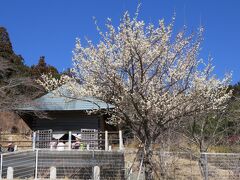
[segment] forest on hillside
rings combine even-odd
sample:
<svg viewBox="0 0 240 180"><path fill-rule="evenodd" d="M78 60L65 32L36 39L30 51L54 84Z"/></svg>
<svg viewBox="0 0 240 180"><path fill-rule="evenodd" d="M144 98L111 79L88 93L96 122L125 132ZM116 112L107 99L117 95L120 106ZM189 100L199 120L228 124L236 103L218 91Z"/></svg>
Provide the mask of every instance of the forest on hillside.
<svg viewBox="0 0 240 180"><path fill-rule="evenodd" d="M51 73L55 77L61 76L57 69L53 66L47 64L44 56L40 56L37 64L29 66L26 65L23 57L15 53L8 33L4 27L0 27L0 130L9 132L14 131L25 131L28 129L27 127L15 112L16 107L26 102L28 102L44 94L45 93L44 89L35 82L35 80L40 78L41 74L46 73Z"/></svg>

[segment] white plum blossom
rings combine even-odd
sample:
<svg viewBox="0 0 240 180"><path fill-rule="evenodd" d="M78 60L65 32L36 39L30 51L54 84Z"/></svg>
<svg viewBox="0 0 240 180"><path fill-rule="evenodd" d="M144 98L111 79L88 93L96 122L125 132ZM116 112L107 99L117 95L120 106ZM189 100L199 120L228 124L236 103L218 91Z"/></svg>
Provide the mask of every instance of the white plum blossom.
<svg viewBox="0 0 240 180"><path fill-rule="evenodd" d="M146 177L152 177L151 156L152 145L165 129L167 124L177 123L183 118L205 112L218 109L224 110L226 103L231 96L231 91L227 92L227 88L232 75L228 75L222 80L217 79L213 74L213 68L210 63L205 65L203 60L199 58L200 45L203 39L203 30L201 27L197 34L192 34L188 36L185 28L174 37L173 30L174 17L171 24L166 25L164 20L160 20L157 26L150 24L146 25L144 21L139 21L137 15L132 19L127 11L117 28L113 26L109 18L106 26L108 30L105 34L98 28L101 39L99 43L95 44L88 40L88 46L83 46L78 38L73 53L73 67L71 71L73 75L71 78L63 76L59 81L44 74L40 83L49 91L53 90L60 85L68 82L70 91L77 97L93 96L112 104L116 106L112 113L112 122L117 124L122 123L130 127L143 143L146 150L145 164L146 168ZM75 86L77 81L80 85Z"/></svg>

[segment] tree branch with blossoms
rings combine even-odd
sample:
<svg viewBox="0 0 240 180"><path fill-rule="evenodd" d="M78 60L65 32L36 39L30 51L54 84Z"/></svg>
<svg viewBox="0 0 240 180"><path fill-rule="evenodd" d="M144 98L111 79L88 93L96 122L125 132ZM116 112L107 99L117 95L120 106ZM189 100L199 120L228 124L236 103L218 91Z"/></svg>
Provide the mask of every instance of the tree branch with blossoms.
<svg viewBox="0 0 240 180"><path fill-rule="evenodd" d="M144 161L145 171L145 175L147 179L153 179L152 154L154 143L166 129L178 123L187 117L214 110L226 108L225 104L231 96L231 92L227 92L227 87L232 76L228 75L222 80L217 79L213 74L213 68L211 64L205 65L199 57L200 45L203 39L203 28L200 28L196 34L187 35L186 28L174 37L173 32L174 16L170 24L166 25L164 20L160 20L157 26L150 24L146 25L144 21L138 20L138 12L132 19L127 11L123 17L118 27L114 27L109 18L106 25L107 31L103 32L98 28L100 37L100 41L95 44L88 40L87 46L83 46L78 38L73 53L73 66L72 71L73 77L63 77L63 80L57 81L53 78L45 75L44 74L40 83L44 86L46 90L50 91L67 82L70 84L69 89L75 97L93 96L114 105L115 109L111 111L112 115L111 122L115 124L124 124L130 127L137 137L143 142L145 151ZM78 86L75 86L77 82L80 82Z"/></svg>

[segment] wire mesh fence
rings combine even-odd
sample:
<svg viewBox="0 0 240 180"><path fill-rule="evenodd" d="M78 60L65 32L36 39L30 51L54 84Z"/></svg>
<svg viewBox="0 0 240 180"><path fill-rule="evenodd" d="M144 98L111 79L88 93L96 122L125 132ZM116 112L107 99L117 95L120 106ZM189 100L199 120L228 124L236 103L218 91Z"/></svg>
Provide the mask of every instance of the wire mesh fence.
<svg viewBox="0 0 240 180"><path fill-rule="evenodd" d="M240 154L231 153L233 154L216 153L218 154L206 154L207 158L207 161L209 165L208 168L208 175L209 177L213 177L217 179L240 179Z"/></svg>
<svg viewBox="0 0 240 180"><path fill-rule="evenodd" d="M34 177L34 170L36 157L36 153L32 151L22 151L21 153L15 152L3 154L1 156L1 161L0 159L1 164L0 175L1 173L0 179L2 178L6 178L7 176L7 172L9 168L13 168L14 170L14 172L13 177L16 178L22 179L27 178Z"/></svg>
<svg viewBox="0 0 240 180"><path fill-rule="evenodd" d="M55 179L52 177L56 177L56 179L94 179L114 179L118 180L124 179L124 156L123 152L113 151L91 151L69 150L60 151L58 150L38 150L34 151L21 151L1 154L0 165L0 179L6 179L9 175L9 169L13 170L12 177L18 179Z"/></svg>
<svg viewBox="0 0 240 180"><path fill-rule="evenodd" d="M50 174L45 168L49 169L49 167L56 167L57 171L57 178L64 178L66 177L70 179L93 179L93 170L95 166L100 167L100 176L104 179L108 178L111 179L118 177L117 180L123 178L124 164L123 153L119 152L92 151L49 151L39 151L38 158L38 177L44 178L48 178Z"/></svg>
<svg viewBox="0 0 240 180"><path fill-rule="evenodd" d="M195 154L187 152L154 152L153 155L152 162L154 174L154 179L190 179L199 180L203 179L208 180L234 180L240 179L240 154L226 153L209 153ZM126 152L125 153L126 180L134 180L136 179L141 180L145 179L144 176L144 170L143 161L144 157L142 152L130 151Z"/></svg>
<svg viewBox="0 0 240 180"><path fill-rule="evenodd" d="M0 179L7 179L8 171L12 169L13 178L20 179L51 179L51 177L56 177L56 179L111 179L144 180L144 153L141 151L92 151L70 150L40 150L21 151L1 154L0 163ZM155 179L192 179L196 180L200 179L215 180L235 180L240 179L240 154L236 153L209 153L195 154L187 152L163 152L155 151L153 154L152 161Z"/></svg>

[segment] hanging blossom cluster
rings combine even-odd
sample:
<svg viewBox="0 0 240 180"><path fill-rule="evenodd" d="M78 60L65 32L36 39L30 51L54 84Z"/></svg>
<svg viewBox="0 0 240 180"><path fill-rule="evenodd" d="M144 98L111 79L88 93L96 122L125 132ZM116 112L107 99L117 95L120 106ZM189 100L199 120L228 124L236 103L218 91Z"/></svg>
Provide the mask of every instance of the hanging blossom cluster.
<svg viewBox="0 0 240 180"><path fill-rule="evenodd" d="M41 79L37 79L36 82L45 88L46 91L52 91L59 87L59 85L65 84L66 83L70 81L71 79L70 77L66 75L63 75L59 78L61 79L54 78L51 73L47 74L42 74Z"/></svg>
<svg viewBox="0 0 240 180"><path fill-rule="evenodd" d="M146 25L144 21L138 20L138 11L132 19L127 11L116 29L112 24L111 19L108 19L106 26L108 30L104 33L98 28L101 39L98 44L94 44L89 40L86 47L81 44L80 39L77 39L75 48L73 52L73 59L72 78L64 76L58 81L50 76L43 75L40 82L49 92L60 85L68 82L70 91L78 97L87 96L93 96L105 101L112 103L116 107L113 112L112 121L116 123L123 122L130 125L131 128L143 136L147 134L153 139L157 137L165 124L172 122L176 122L182 118L198 113L207 112L214 110L224 110L227 102L231 96L231 91L227 92L227 87L232 75L228 75L222 80L217 79L213 74L213 68L210 63L205 65L199 56L200 45L203 39L203 30L201 27L196 34L187 35L185 28L174 37L173 32L174 17L170 24L166 25L164 20L160 20L157 26L150 24ZM76 86L76 81L81 83Z"/></svg>

